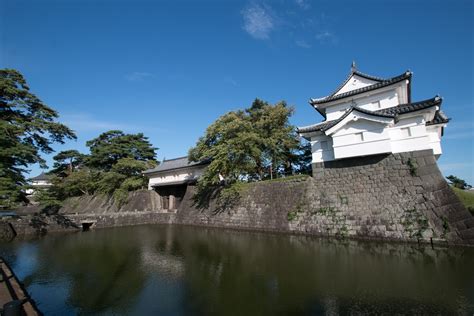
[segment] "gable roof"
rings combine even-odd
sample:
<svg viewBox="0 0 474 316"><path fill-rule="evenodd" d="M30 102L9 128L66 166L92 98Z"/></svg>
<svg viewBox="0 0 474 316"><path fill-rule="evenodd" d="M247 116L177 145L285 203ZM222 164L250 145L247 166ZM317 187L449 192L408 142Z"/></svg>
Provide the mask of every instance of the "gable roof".
<svg viewBox="0 0 474 316"><path fill-rule="evenodd" d="M434 119L426 123L427 126L441 124L445 124L449 122L451 120L440 110L438 110L435 114Z"/></svg>
<svg viewBox="0 0 474 316"><path fill-rule="evenodd" d="M46 175L43 171L41 174L35 177L31 178L30 179L30 180L35 181L46 181L51 180L50 177L51 176Z"/></svg>
<svg viewBox="0 0 474 316"><path fill-rule="evenodd" d="M382 117L395 118L400 115L417 111L436 106L440 106L442 102L442 98L438 96L429 99L417 102L397 105L397 106L379 110L373 111L366 110L356 106L351 106L342 116L335 120L328 121L324 121L320 123L305 127L297 128L297 133L306 133L315 132L319 131L324 132L328 130L340 122L345 118L351 113L355 111L374 116ZM439 110L436 112L439 116L438 121L444 120L447 122L450 120ZM437 119L436 114L433 121ZM430 121L426 123L429 125Z"/></svg>
<svg viewBox="0 0 474 316"><path fill-rule="evenodd" d="M207 164L210 162L207 160L199 162L190 162L187 156L183 157L182 157L166 160L165 158L161 164L156 167L152 169L146 170L142 173L145 174L167 171L186 168L201 165Z"/></svg>
<svg viewBox="0 0 474 316"><path fill-rule="evenodd" d="M367 75L357 71L353 71L345 81L333 93L328 96L321 98L314 98L310 99L309 103L316 108L316 104L323 104L328 102L337 100L374 90L394 84L402 81L411 78L412 72L408 71L398 76L387 79L384 79ZM345 92L340 94L336 94L350 79L353 75L357 75L371 80L377 81L377 83L357 89Z"/></svg>

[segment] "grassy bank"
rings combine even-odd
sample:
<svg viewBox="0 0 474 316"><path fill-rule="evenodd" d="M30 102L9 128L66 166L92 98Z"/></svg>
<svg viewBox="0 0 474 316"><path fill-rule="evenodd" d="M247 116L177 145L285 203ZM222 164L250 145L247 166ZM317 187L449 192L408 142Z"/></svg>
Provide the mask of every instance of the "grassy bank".
<svg viewBox="0 0 474 316"><path fill-rule="evenodd" d="M453 187L452 188L456 194L460 199L469 211L474 215L474 192L470 191L463 190Z"/></svg>

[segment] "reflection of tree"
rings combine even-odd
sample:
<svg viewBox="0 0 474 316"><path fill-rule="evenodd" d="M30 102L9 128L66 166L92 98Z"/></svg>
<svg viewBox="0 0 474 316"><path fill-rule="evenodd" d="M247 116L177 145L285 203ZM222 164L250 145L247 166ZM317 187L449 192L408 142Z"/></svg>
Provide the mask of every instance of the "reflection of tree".
<svg viewBox="0 0 474 316"><path fill-rule="evenodd" d="M123 312L123 308L127 308L140 292L145 281L145 276L139 268L139 255L140 249L135 246L137 242L133 236L121 234L114 230L110 230L64 237L55 236L44 239L38 250L38 261L48 262L41 265L41 269L36 271L24 280L26 285L35 280L48 278L53 279L67 277L70 284L69 303L85 313L116 310Z"/></svg>
<svg viewBox="0 0 474 316"><path fill-rule="evenodd" d="M181 249L180 254L184 259L187 287L186 302L205 314L254 314L323 313L328 310L337 313L398 313L402 312L433 313L454 311L467 300L459 296L460 292L465 294L470 292L472 276L473 253L463 250L432 249L407 245L331 241L299 236L289 236L233 232L199 228L176 228L174 238L180 245L172 249ZM440 289L458 289L440 294Z"/></svg>
<svg viewBox="0 0 474 316"><path fill-rule="evenodd" d="M433 249L419 246L346 241L342 242L298 236L238 232L213 229L159 225L100 230L64 236L51 235L36 242L38 269L23 282L27 285L34 281L64 279L71 284L68 303L84 313L125 313L134 311L137 304L143 304L146 311L152 311L160 300L137 303L147 295L144 285L146 281L167 280L181 290L168 293L162 282L161 301L169 299L166 295L184 295L177 299L175 310L195 315L316 314L328 313L339 314L450 314L471 308L468 303L474 300L472 288L474 253L471 249Z"/></svg>

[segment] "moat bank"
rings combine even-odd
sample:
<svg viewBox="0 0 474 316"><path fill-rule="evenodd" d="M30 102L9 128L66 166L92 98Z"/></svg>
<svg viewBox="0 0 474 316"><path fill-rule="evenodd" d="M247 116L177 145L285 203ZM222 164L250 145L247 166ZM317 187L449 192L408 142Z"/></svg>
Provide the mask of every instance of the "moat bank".
<svg viewBox="0 0 474 316"><path fill-rule="evenodd" d="M470 245L474 244L474 218L464 207L448 185L441 174L431 151L419 151L410 153L373 156L314 165L314 177L295 177L248 184L241 186L239 199L225 209L219 209L212 200L208 209L197 209L193 203L194 187L189 185L177 211L172 213L163 210L160 196L155 191L139 191L131 193L125 206L117 207L110 198L103 196L86 196L69 199L60 212L77 225L76 230L83 228L83 224L91 228L146 224L179 224L304 234L331 237L415 241ZM27 220L11 221L14 229L16 224L26 232ZM53 223L49 231L54 231L57 225Z"/></svg>

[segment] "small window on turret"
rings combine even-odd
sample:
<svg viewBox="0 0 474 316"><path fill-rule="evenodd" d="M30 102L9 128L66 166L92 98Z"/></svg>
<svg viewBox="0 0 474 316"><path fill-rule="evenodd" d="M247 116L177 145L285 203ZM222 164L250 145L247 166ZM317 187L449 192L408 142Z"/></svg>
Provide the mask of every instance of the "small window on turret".
<svg viewBox="0 0 474 316"><path fill-rule="evenodd" d="M362 132L358 133L353 134L355 135L355 140L358 141L363 142L364 140L364 136Z"/></svg>
<svg viewBox="0 0 474 316"><path fill-rule="evenodd" d="M401 133L401 137L404 138L411 137L411 131L409 127L405 127L407 128L402 128L400 129Z"/></svg>

